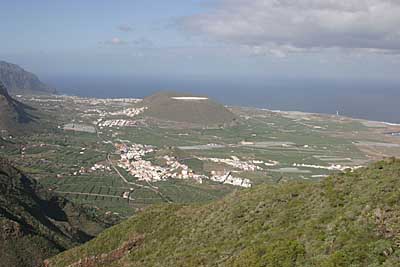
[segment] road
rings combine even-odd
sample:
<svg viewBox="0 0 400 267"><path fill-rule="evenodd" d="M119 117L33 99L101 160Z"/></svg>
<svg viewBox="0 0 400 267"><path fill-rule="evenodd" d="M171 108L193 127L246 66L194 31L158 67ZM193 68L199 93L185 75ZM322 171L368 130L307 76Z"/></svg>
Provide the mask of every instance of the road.
<svg viewBox="0 0 400 267"><path fill-rule="evenodd" d="M164 201L168 203L172 203L172 202L169 198L164 196L158 189L159 188L152 186L148 181L146 182L150 185L148 186L144 185L135 183L134 182L130 182L125 178L117 168L113 162L110 157L110 153L107 154L107 159L109 163L114 170L123 181L125 183L129 185L137 186L138 187L147 189L152 191L159 195Z"/></svg>
<svg viewBox="0 0 400 267"><path fill-rule="evenodd" d="M147 189L152 191L159 195L164 201L168 203L172 203L172 201L167 197L162 194L158 189L159 188L154 186L148 181L146 181L148 185L148 186L140 184L135 183L133 182L129 182L121 173L118 169L113 162L110 157L110 153L108 153L107 156L107 160L113 169L118 175L122 180L124 183L138 187ZM113 143L109 140L106 140L100 136L97 126L96 129L97 137L101 140L105 142L108 142L112 144Z"/></svg>

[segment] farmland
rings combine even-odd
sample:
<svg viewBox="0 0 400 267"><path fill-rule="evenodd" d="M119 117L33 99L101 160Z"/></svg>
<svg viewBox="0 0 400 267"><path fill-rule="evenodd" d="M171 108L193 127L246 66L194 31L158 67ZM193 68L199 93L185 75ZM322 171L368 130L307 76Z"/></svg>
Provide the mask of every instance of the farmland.
<svg viewBox="0 0 400 267"><path fill-rule="evenodd" d="M0 154L7 154L20 169L40 180L48 189L80 203L90 204L108 212L114 212L126 216L150 204L165 202L183 203L211 201L240 188L213 180L211 176L228 174L248 180L253 184L285 182L294 179L319 180L330 174L349 168L356 168L383 157L400 155L400 137L388 133L399 132L400 126L335 116L294 112L277 112L252 108L230 107L230 111L240 118L240 122L229 127L185 127L172 123L160 122L144 115L136 106L140 100L134 99L91 99L63 96L37 96L20 99L40 111L41 123L45 126L42 132L23 137L3 137L13 145L2 146ZM129 162L122 166L120 146L130 147L136 144L152 146L155 151L144 156L151 166L165 166L166 155L196 174L211 179L202 179L201 183L188 179L141 180L131 173ZM247 166L254 166L248 171Z"/></svg>

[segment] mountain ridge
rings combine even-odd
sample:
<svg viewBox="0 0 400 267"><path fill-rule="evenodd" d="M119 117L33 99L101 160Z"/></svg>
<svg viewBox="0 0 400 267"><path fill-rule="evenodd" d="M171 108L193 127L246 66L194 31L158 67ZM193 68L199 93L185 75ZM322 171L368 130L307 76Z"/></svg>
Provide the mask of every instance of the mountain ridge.
<svg viewBox="0 0 400 267"><path fill-rule="evenodd" d="M0 81L2 81L12 94L22 94L26 93L39 94L43 94L56 93L55 89L51 88L42 82L36 75L32 73L27 71L18 65L4 61L0 61Z"/></svg>

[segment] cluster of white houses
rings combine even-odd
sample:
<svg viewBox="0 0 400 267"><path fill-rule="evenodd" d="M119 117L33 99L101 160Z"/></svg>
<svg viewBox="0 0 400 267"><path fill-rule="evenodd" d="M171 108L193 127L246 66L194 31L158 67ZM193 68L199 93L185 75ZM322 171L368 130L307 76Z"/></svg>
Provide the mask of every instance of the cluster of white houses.
<svg viewBox="0 0 400 267"><path fill-rule="evenodd" d="M128 171L133 176L139 180L151 182L164 181L170 179L190 179L202 183L204 179L209 179L216 182L244 187L251 187L251 184L250 180L232 176L231 172L227 172L220 174L213 172L211 177L197 174L186 165L180 162L174 157L166 155L161 158L166 162L164 166L155 165L150 161L144 159L144 155L155 151L155 147L151 146L139 144L134 144L130 146L118 144L116 144L116 148L120 151L121 155L118 166Z"/></svg>
<svg viewBox="0 0 400 267"><path fill-rule="evenodd" d="M230 184L236 186L242 186L240 187L250 188L252 185L250 180L245 178L234 177L232 174L232 172L228 172L222 175L218 175L217 172L212 172L213 175L209 178L213 181L222 183L226 184Z"/></svg>
<svg viewBox="0 0 400 267"><path fill-rule="evenodd" d="M97 171L102 171L102 172L106 171L110 172L111 170L110 166L98 163L97 163L90 167L91 168L80 167L79 170L72 172L71 175L76 176L78 176L83 175L87 173L91 173ZM61 175L57 175L57 177L61 178L63 176Z"/></svg>
<svg viewBox="0 0 400 267"><path fill-rule="evenodd" d="M85 109L83 117L87 117L98 116L99 118L92 123L102 128L103 127L132 127L137 126L137 121L128 119L125 118L133 118L144 112L144 111L149 108L145 107L134 108L136 107L126 108L121 110L113 111L108 111L97 108L93 108ZM137 98L130 102L126 98L125 100L129 103L135 103L139 101ZM118 99L111 99L103 101L110 101L119 102ZM121 102L125 99L119 99ZM117 116L121 118L112 118Z"/></svg>
<svg viewBox="0 0 400 267"><path fill-rule="evenodd" d="M118 119L113 119L115 120L111 120L99 121L97 125L101 128L104 127L110 127L108 128L117 127L133 127L137 126L137 122L132 120Z"/></svg>
<svg viewBox="0 0 400 267"><path fill-rule="evenodd" d="M93 106L100 105L104 105L112 103L128 103L133 104L142 101L142 99L130 98L86 98L74 96L68 96L62 95L64 96L59 96L59 98L68 99L66 100L71 100L76 104L84 104Z"/></svg>
<svg viewBox="0 0 400 267"><path fill-rule="evenodd" d="M324 169L332 171L338 171L353 170L351 171L364 167L362 166L346 166L338 164L331 164L330 166L326 166L307 164L302 164L294 163L293 166L296 167L300 167L318 169Z"/></svg>
<svg viewBox="0 0 400 267"><path fill-rule="evenodd" d="M263 168L255 164L258 162L259 163L265 163L262 161L241 161L238 157L234 156L230 156L232 157L227 159L221 158L198 158L201 160L206 160L211 161L217 163L223 163L238 169L245 171L252 171L263 170Z"/></svg>
<svg viewBox="0 0 400 267"><path fill-rule="evenodd" d="M201 183L204 176L195 174L188 166L179 162L173 157L167 155L163 157L166 163L166 167L155 165L150 161L143 159L143 156L154 151L154 147L140 144L134 144L129 147L125 145L117 145L121 153L121 158L119 164L119 166L125 169L133 176L140 180L152 182L161 181L173 178L174 179L192 179Z"/></svg>
<svg viewBox="0 0 400 267"><path fill-rule="evenodd" d="M137 126L137 121L133 120L123 119L112 119L104 120L104 117L109 116L124 116L133 118L142 113L148 108L146 107L142 107L138 108L129 108L114 112L106 112L98 110L94 110L99 113L101 118L96 121L95 123L100 127L110 127L108 128L117 127L133 127Z"/></svg>
<svg viewBox="0 0 400 267"><path fill-rule="evenodd" d="M109 115L114 116L123 116L132 117L132 118L144 112L149 107L141 107L139 108L130 108L124 109L120 111L112 112L109 113Z"/></svg>

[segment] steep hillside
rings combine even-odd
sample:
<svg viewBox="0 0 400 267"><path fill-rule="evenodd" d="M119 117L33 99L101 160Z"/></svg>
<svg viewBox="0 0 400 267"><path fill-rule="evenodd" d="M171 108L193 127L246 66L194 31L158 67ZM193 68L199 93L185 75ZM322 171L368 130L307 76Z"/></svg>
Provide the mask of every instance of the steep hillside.
<svg viewBox="0 0 400 267"><path fill-rule="evenodd" d="M320 183L304 182L293 182L276 185L264 185L234 193L222 200L207 205L189 206L168 205L152 207L125 222L106 231L97 238L81 246L65 252L51 259L48 266L91 266L123 266L128 267L153 266L250 266L284 267L289 266L342 267L355 266L399 266L400 258L400 160L389 159L351 173L341 174L328 178Z"/></svg>
<svg viewBox="0 0 400 267"><path fill-rule="evenodd" d="M0 79L10 91L10 93L16 94L23 93L35 93L40 94L55 93L55 90L46 85L42 82L41 82L37 76L25 70L17 65L2 61L0 61Z"/></svg>
<svg viewBox="0 0 400 267"><path fill-rule="evenodd" d="M7 160L0 158L0 260L0 266L8 267L13 266L24 267L39 266L45 258L49 257L80 243L87 241L104 229L107 225L96 218L89 209L74 205L65 199L48 193L39 186L36 181L26 176L11 165Z"/></svg>
<svg viewBox="0 0 400 267"><path fill-rule="evenodd" d="M202 97L179 93L169 92L161 92L145 98L141 104L147 108L145 115L162 120L202 125L202 126L225 125L232 123L237 119L236 116L222 105L213 101L206 97Z"/></svg>
<svg viewBox="0 0 400 267"><path fill-rule="evenodd" d="M22 131L27 127L32 125L35 121L35 117L29 114L28 111L33 109L17 101L10 96L7 89L0 80L0 131L4 130L13 133L17 133Z"/></svg>

